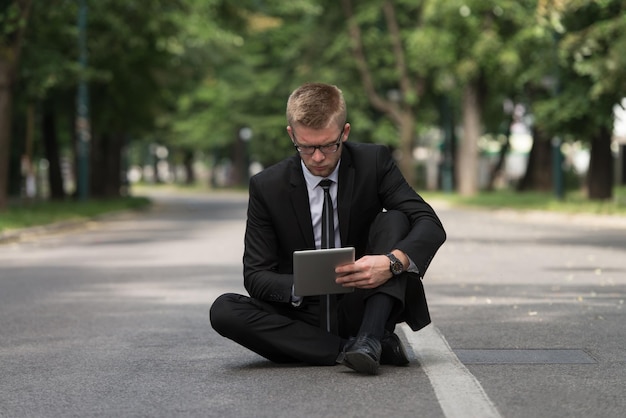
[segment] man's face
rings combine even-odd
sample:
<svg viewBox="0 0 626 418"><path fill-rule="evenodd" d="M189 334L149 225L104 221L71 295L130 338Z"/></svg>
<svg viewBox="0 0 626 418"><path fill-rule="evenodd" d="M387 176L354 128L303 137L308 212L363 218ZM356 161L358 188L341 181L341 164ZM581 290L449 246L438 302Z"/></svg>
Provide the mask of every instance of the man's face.
<svg viewBox="0 0 626 418"><path fill-rule="evenodd" d="M345 123L343 130L339 130L335 125L319 130L300 126L294 127L288 126L287 130L294 144L299 150L301 158L307 168L314 176L327 177L332 173L341 157L342 145L348 138L350 130L350 123Z"/></svg>

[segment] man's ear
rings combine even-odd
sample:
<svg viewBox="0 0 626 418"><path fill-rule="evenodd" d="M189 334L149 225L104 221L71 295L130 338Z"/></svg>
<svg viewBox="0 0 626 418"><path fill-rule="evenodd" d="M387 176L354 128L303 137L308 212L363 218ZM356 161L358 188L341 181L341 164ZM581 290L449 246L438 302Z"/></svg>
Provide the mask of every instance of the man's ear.
<svg viewBox="0 0 626 418"><path fill-rule="evenodd" d="M346 123L344 126L344 131L342 142L344 142L348 139L351 128L351 127L350 123Z"/></svg>

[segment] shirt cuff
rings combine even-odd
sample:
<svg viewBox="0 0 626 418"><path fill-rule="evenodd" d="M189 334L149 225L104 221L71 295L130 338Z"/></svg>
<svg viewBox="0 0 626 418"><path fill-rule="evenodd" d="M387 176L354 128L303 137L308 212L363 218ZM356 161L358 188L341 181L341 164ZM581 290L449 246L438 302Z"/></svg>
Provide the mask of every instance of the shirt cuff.
<svg viewBox="0 0 626 418"><path fill-rule="evenodd" d="M409 260L409 267L407 268L407 272L413 273L417 273L419 276L419 270L418 268L411 258L407 255L407 257Z"/></svg>
<svg viewBox="0 0 626 418"><path fill-rule="evenodd" d="M293 307L298 307L301 305L303 298L294 294L294 286L292 285L291 293L291 297L290 302Z"/></svg>

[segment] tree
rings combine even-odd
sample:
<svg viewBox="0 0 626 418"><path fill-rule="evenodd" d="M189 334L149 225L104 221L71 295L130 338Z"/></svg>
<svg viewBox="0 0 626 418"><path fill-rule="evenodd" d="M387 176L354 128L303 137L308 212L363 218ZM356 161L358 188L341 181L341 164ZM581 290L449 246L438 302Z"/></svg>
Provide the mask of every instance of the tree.
<svg viewBox="0 0 626 418"><path fill-rule="evenodd" d="M352 54L367 98L371 106L388 117L399 130L399 167L409 184L415 184L415 173L413 161L413 151L416 126L416 117L420 99L423 94L425 78L409 64L402 34L404 22L419 27L419 20L412 22L405 18L403 23L399 17L404 16L415 16L418 20L422 9L418 6L410 7L405 3L399 4L390 0L382 1L382 22L377 19L379 5L375 1L355 8L352 0L341 0L342 8L348 23L348 29ZM372 40L382 52L391 50L391 55L379 56L371 46ZM381 67L383 59L390 66L391 70ZM386 31L381 31L381 24L385 25ZM382 42L387 48L380 48Z"/></svg>
<svg viewBox="0 0 626 418"><path fill-rule="evenodd" d="M88 43L90 52L89 66L97 72L90 80L92 132L91 149L91 195L98 197L119 196L122 191L122 150L130 138L155 130L157 117L167 108L184 75L176 72L175 64L177 53L170 40L176 38L182 29L177 17L186 10L187 3L158 0L142 1L140 8L138 3L116 0L98 1L91 5L88 35Z"/></svg>
<svg viewBox="0 0 626 418"><path fill-rule="evenodd" d="M626 23L623 18L626 6L622 1L612 0L601 2L590 2L579 0L564 2L553 0L542 3L544 13L553 25L555 31L561 33L559 44L560 70L560 92L554 101L544 104L545 111L563 133L590 143L591 149L590 165L587 180L588 198L593 199L608 199L612 197L613 189L613 160L610 147L614 119L613 106L621 102L626 86L626 74L623 49L626 44Z"/></svg>
<svg viewBox="0 0 626 418"><path fill-rule="evenodd" d="M418 125L433 125L433 118L429 111L437 101L452 99L458 103L462 116L463 134L458 146L457 183L461 194L470 195L478 191L478 140L487 129L498 131L505 116L502 110L503 100L514 93L514 76L519 73L523 60L515 51L515 34L531 20L534 1L505 1L496 3L482 0L464 1L427 1L423 2L397 1L371 2L359 2L358 8L351 0L342 0L342 7L347 18L353 56L370 104L393 122L400 132L400 166L407 179L414 179L412 152ZM400 93L392 95L398 100L389 100L385 93L390 91Z"/></svg>
<svg viewBox="0 0 626 418"><path fill-rule="evenodd" d="M626 89L626 74L623 48L626 43L626 23L623 18L626 8L624 1L609 1L601 3L586 4L579 1L571 5L571 11L564 17L564 24L570 32L563 40L563 47L574 70L579 77L587 82L589 103L593 106L586 118L591 146L590 166L587 179L588 197L592 199L611 199L613 192L613 156L610 148L614 121L613 107L621 101Z"/></svg>
<svg viewBox="0 0 626 418"><path fill-rule="evenodd" d="M241 2L214 19L203 19L196 25L186 25L192 29L179 40L186 51L185 56L192 57L212 51L205 61L206 71L199 75L195 88L178 97L175 112L165 116L164 125L168 127L167 143L178 148L197 149L231 160L236 168L234 182L243 184L247 182L246 167L248 157L267 165L273 164L294 151L285 131L285 100L294 86L304 81L321 80L340 84L341 67L327 49L341 28L331 24L338 15L314 1L302 0L294 2L269 1L262 4ZM242 128L250 128L254 136L247 144L238 137ZM205 14L215 14L215 10L207 10ZM327 30L321 30L322 23ZM317 33L314 38L309 33Z"/></svg>
<svg viewBox="0 0 626 418"><path fill-rule="evenodd" d="M33 0L16 0L2 3L0 7L0 56L0 211L7 207L7 193L9 158L11 135L12 108L13 98L12 91L14 87L16 72L19 64L24 36Z"/></svg>
<svg viewBox="0 0 626 418"><path fill-rule="evenodd" d="M164 113L181 90L193 88L187 81L190 68L178 66L179 54L174 41L185 28L185 23L180 17L189 12L191 1L143 1L140 8L136 3L119 0L104 0L90 3L87 42L89 50L89 67L82 71L77 64L76 16L78 11L75 2L58 1L35 4L33 16L37 25L25 40L24 57L20 72L24 81L19 92L21 102L34 102L42 113L43 127L42 139L51 168L59 167L60 146L67 147L73 154L75 104L74 99L79 76L85 76L90 86L92 126L90 164L92 173L89 194L95 197L118 196L122 191L122 149L131 138L155 132L158 116ZM58 189L58 174L50 179L52 192ZM58 168L49 174L60 173Z"/></svg>
<svg viewBox="0 0 626 418"><path fill-rule="evenodd" d="M503 101L516 99L516 78L524 67L524 59L519 52L517 34L532 23L535 0L494 2L481 0L464 1L429 2L424 14L425 21L430 29L433 48L447 50L445 54L440 52L441 59L433 69L434 81L443 94L458 97L462 118L462 136L459 142L457 158L457 182L459 192L464 195L472 195L478 191L479 139L486 132L498 133L503 131L502 126L510 117L503 112Z"/></svg>
<svg viewBox="0 0 626 418"><path fill-rule="evenodd" d="M537 190L547 192L553 190L553 150L552 139L559 135L559 130L555 124L552 112L545 112L545 103L552 103L561 90L560 81L560 66L558 58L558 36L549 22L544 17L541 1L537 5L537 12L532 19L532 23L523 28L516 34L515 45L520 56L524 58L524 64L518 74L513 81L516 93L516 99L527 107L533 121L531 128L533 141L529 156L525 174L516 186L518 191Z"/></svg>
<svg viewBox="0 0 626 418"><path fill-rule="evenodd" d="M440 103L448 102L464 116L464 135L460 142L459 190L468 195L477 191L478 137L485 132L497 132L505 119L501 102L506 98L529 105L535 117L535 129L548 139L557 134L605 138L591 127L608 126L610 121L597 118L614 99L610 92L623 92L621 51L623 24L614 14L622 10L614 0L588 6L585 2L558 2L557 19L536 20L536 0L471 1L351 0L240 1L214 0L147 0L141 3L116 0L91 1L88 26L89 66L83 74L76 68L76 2L59 0L37 3L32 16L37 20L36 32L26 38L20 74L18 125L23 125L27 107L44 113L49 140L67 148L73 141L73 98L79 74L87 76L91 92L93 196L118 195L123 147L131 141L165 144L189 168L197 151L230 158L236 164L240 183L244 183L247 158L269 165L294 152L285 130L284 108L286 97L293 88L305 81L325 81L342 87L349 105L349 120L355 127L351 140L383 142L395 148L400 168L413 185L417 174L412 153L421 133L437 124ZM543 82L547 75L557 73L561 81L558 95ZM242 128L252 128L253 140L245 144L239 137ZM564 28L558 41L551 35L560 25ZM59 159L49 150L48 159Z"/></svg>
<svg viewBox="0 0 626 418"><path fill-rule="evenodd" d="M23 109L27 109L26 113L33 115L26 120L33 125L25 130L34 132L30 138L26 138L26 145L16 141L17 148L22 148L28 164L43 156L48 162L48 178L50 198L55 199L65 198L61 169L61 158L65 149L72 145L75 105L74 101L78 71L76 60L76 2L57 1L37 2L33 5L30 18L31 28L24 40L23 52L19 70L19 82L15 85L16 113L14 119L17 125L21 124Z"/></svg>

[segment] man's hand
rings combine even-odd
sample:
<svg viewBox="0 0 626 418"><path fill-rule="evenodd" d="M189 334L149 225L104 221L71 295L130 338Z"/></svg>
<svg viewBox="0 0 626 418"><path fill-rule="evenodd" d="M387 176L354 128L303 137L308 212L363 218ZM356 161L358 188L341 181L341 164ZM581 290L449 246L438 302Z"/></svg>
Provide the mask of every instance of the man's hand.
<svg viewBox="0 0 626 418"><path fill-rule="evenodd" d="M393 276L390 270L390 261L388 257L384 255L368 255L357 260L354 264L350 264L337 267L335 271L339 277L335 281L345 287L353 287L366 289L375 288L383 284Z"/></svg>

